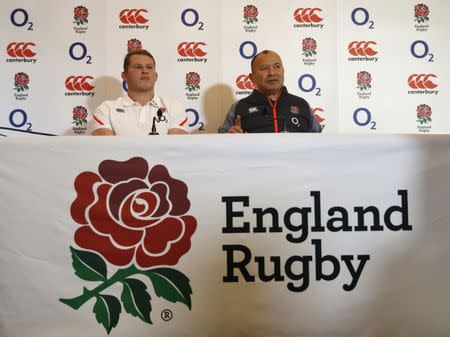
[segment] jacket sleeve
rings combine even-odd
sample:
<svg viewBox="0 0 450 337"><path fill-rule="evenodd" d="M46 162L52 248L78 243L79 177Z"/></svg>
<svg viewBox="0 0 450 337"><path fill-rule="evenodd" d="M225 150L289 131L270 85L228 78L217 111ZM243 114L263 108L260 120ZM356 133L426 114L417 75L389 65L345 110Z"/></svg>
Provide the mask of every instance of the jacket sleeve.
<svg viewBox="0 0 450 337"><path fill-rule="evenodd" d="M230 128L234 125L235 119L235 114L237 102L232 105L227 113L227 114L223 123L219 128L218 131L218 133L227 133Z"/></svg>
<svg viewBox="0 0 450 337"><path fill-rule="evenodd" d="M315 133L320 133L322 132L322 128L320 124L318 122L313 113L311 108L309 106L310 116L310 131L308 132Z"/></svg>

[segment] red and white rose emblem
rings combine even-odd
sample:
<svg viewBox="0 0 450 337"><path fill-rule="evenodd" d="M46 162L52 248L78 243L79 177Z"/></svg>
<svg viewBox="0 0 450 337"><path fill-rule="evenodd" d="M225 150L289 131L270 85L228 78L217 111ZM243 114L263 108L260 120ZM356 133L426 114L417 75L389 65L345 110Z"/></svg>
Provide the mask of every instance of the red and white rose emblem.
<svg viewBox="0 0 450 337"><path fill-rule="evenodd" d="M247 24L252 24L256 22L258 22L257 15L258 17L258 8L253 5L248 5L244 7L243 12L244 18L244 22Z"/></svg>
<svg viewBox="0 0 450 337"><path fill-rule="evenodd" d="M72 122L75 126L79 126L85 124L87 124L87 119L88 113L86 108L82 106L76 106L73 110L73 122Z"/></svg>
<svg viewBox="0 0 450 337"><path fill-rule="evenodd" d="M371 80L372 82L371 74L366 71L361 71L357 73L357 88L362 91L371 89Z"/></svg>
<svg viewBox="0 0 450 337"><path fill-rule="evenodd" d="M302 54L306 57L311 57L317 54L316 50L317 48L317 43L315 39L311 38L306 38L302 40Z"/></svg>
<svg viewBox="0 0 450 337"><path fill-rule="evenodd" d="M414 8L415 21L418 23L424 23L428 21L429 21L429 15L430 11L428 6L424 4L416 4Z"/></svg>
<svg viewBox="0 0 450 337"><path fill-rule="evenodd" d="M87 8L83 6L78 6L74 8L74 23L78 25L82 25L88 22L87 17L88 19L89 13L89 12Z"/></svg>
<svg viewBox="0 0 450 337"><path fill-rule="evenodd" d="M199 84L200 84L201 79L199 74L195 72L190 72L186 74L186 89L191 92L192 91L199 90L200 88Z"/></svg>
<svg viewBox="0 0 450 337"><path fill-rule="evenodd" d="M129 40L128 40L127 44L127 48L128 52L137 51L142 49L142 44L140 40L134 38Z"/></svg>
<svg viewBox="0 0 450 337"><path fill-rule="evenodd" d="M97 252L112 264L119 266L125 266L133 263L142 268L164 265L175 265L178 261L190 248L190 240L196 228L196 219L188 214L190 203L187 197L187 187L182 181L172 178L164 165L157 165L150 169L147 162L142 158L137 157L124 162L105 160L99 164L99 173L82 172L75 181L75 188L78 194L71 208L71 215L80 226L75 234L75 241L79 247Z"/></svg>
<svg viewBox="0 0 450 337"><path fill-rule="evenodd" d="M18 93L21 92L25 91L29 89L28 87L29 81L29 77L26 73L20 72L18 73L16 73L14 77L14 88Z"/></svg>
<svg viewBox="0 0 450 337"><path fill-rule="evenodd" d="M16 74L15 75L14 82L19 85L26 86L29 82L29 77L26 73L20 72Z"/></svg>
<svg viewBox="0 0 450 337"><path fill-rule="evenodd" d="M419 119L416 121L422 124L426 123L431 122L431 119L432 112L431 107L425 104L422 104L417 107L417 118Z"/></svg>
<svg viewBox="0 0 450 337"><path fill-rule="evenodd" d="M149 278L156 294L171 302L180 302L191 308L191 289L188 278L180 272L167 266L173 266L191 249L191 238L196 229L197 223L195 218L189 214L190 202L187 196L188 188L184 182L171 177L166 167L162 165L156 165L150 168L146 160L140 157L135 157L123 162L111 160L105 160L100 163L97 172L86 171L79 174L75 180L76 198L72 204L70 211L73 220L80 225L74 235L75 244L81 249L71 247L72 263L76 275L85 281L103 282L89 290L85 287L81 295L70 299L60 299L61 302L77 310L92 298L96 299L93 311L98 322L102 324L108 333L118 325L122 304L126 312L151 325L151 298L146 285L142 280L130 277L137 274ZM114 284L123 285L120 299L113 295L103 293ZM106 262L120 268L112 275L108 275L108 266ZM83 109L77 109L73 114L84 115Z"/></svg>
<svg viewBox="0 0 450 337"><path fill-rule="evenodd" d="M423 17L427 17L429 14L429 9L427 5L422 4L418 4L417 6L416 4L414 11L415 9L415 15L418 16Z"/></svg>

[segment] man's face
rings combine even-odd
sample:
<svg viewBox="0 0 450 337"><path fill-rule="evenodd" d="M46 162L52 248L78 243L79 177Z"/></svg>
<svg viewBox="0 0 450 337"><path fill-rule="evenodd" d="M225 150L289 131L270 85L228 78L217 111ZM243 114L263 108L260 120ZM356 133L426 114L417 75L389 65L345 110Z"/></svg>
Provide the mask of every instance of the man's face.
<svg viewBox="0 0 450 337"><path fill-rule="evenodd" d="M266 54L260 54L255 60L252 69L252 73L250 74L250 78L256 86L259 91L264 94L269 95L277 94L284 85L284 70L283 65L281 59L279 55L273 52L269 52Z"/></svg>
<svg viewBox="0 0 450 337"><path fill-rule="evenodd" d="M156 81L158 76L155 69L155 65L153 60L146 55L132 55L127 70L122 73L122 78L127 82L128 90L134 92L147 92L153 90Z"/></svg>

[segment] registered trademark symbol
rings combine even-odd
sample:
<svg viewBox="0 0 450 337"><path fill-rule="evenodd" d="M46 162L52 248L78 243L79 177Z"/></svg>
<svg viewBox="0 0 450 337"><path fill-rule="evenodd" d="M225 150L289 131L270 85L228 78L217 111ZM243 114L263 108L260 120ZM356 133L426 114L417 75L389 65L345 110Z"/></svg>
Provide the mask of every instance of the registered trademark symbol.
<svg viewBox="0 0 450 337"><path fill-rule="evenodd" d="M173 318L173 314L171 310L167 309L166 309L161 312L161 318L165 321L169 321Z"/></svg>

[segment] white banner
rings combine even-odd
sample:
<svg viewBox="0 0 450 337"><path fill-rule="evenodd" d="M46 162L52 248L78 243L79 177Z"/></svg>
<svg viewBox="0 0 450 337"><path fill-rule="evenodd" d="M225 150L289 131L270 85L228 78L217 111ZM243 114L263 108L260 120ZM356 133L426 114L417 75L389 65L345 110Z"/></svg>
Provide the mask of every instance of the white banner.
<svg viewBox="0 0 450 337"><path fill-rule="evenodd" d="M89 123L96 108L105 100L116 99L126 92L121 76L124 57L128 49L146 48L154 55L159 76L155 89L162 96L178 100L185 109L191 133L216 133L232 103L250 94L254 86L248 78L251 58L264 49L273 49L279 53L284 63L286 86L291 93L305 98L310 104L325 133L450 133L450 122L446 99L450 83L449 70L450 46L447 42L450 2L442 0L412 1L348 0L255 1L203 0L184 1L146 0L86 0L80 3L54 0L18 0L0 3L0 42L0 135L19 135L19 130L64 135L90 135Z"/></svg>
<svg viewBox="0 0 450 337"><path fill-rule="evenodd" d="M450 212L450 136L349 136L274 134L225 136L219 135L133 138L73 137L48 137L0 139L0 215L0 336L122 336L259 336L369 337L382 336L435 337L448 335L450 304Z"/></svg>

